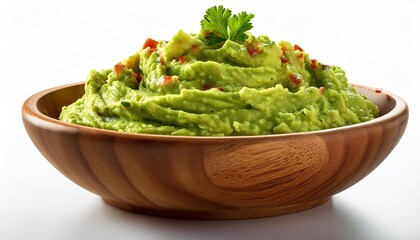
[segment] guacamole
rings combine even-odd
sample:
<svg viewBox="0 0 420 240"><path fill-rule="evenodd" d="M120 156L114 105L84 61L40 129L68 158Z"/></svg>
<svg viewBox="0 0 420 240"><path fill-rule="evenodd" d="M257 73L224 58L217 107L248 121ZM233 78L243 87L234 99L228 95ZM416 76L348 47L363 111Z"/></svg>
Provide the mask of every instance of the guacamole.
<svg viewBox="0 0 420 240"><path fill-rule="evenodd" d="M86 80L84 96L72 104L63 108L59 119L66 122L98 128L137 133L177 135L213 136L258 135L287 133L318 130L332 128L368 121L378 116L378 108L364 96L358 94L352 86L348 84L345 73L340 67L323 64L312 58L300 47L285 41L275 42L266 36L255 36L246 31L242 41L227 38L214 44L209 44L211 32L201 30L199 34L190 34L179 30L169 41L148 39L140 50L111 68L98 71L92 70Z"/></svg>

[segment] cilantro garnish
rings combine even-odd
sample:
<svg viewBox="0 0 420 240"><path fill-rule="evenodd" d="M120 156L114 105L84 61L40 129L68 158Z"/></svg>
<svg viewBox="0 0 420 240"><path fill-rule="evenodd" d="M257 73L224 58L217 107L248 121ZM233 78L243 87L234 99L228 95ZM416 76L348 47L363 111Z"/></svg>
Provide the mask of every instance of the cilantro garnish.
<svg viewBox="0 0 420 240"><path fill-rule="evenodd" d="M250 30L253 27L250 21L254 16L253 14L247 14L246 12L242 12L237 15L235 13L233 16L231 10L227 9L220 5L221 6L214 6L208 9L207 10L201 23L202 30L204 34L204 41L207 45L214 46L218 46L224 43L228 39L239 43L243 43L247 38L246 31Z"/></svg>

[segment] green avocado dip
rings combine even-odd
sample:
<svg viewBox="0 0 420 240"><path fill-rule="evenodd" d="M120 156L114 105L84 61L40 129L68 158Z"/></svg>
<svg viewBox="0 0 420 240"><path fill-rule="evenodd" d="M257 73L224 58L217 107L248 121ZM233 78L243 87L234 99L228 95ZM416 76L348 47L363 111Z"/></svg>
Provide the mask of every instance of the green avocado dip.
<svg viewBox="0 0 420 240"><path fill-rule="evenodd" d="M221 6L209 8L201 22L202 30L197 34L189 34L179 30L170 41L157 41L149 38L138 52L118 63L112 68L99 71L91 71L85 83L85 94L71 105L63 107L59 119L66 122L92 127L127 132L172 135L215 136L258 135L288 133L318 130L338 127L368 121L378 116L378 108L364 96L358 94L352 86L347 83L345 73L340 67L325 65L312 58L300 47L285 41L275 42L264 36L254 36L249 31L252 27L250 20L254 15L243 12L233 15L231 11Z"/></svg>

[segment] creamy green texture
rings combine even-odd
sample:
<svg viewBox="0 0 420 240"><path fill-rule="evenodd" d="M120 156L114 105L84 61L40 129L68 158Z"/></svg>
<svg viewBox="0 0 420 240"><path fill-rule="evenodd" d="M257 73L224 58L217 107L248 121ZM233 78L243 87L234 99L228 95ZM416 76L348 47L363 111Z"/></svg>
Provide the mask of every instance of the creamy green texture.
<svg viewBox="0 0 420 240"><path fill-rule="evenodd" d="M367 121L378 116L378 108L365 97L357 94L354 88L348 84L344 71L340 67L324 65L313 59L298 46L284 41L277 43L272 41L266 36L256 37L247 32L248 38L243 44L228 40L220 47L207 46L199 35L178 31L170 41L156 41L148 39L142 49L112 68L99 71L91 71L86 81L84 96L71 105L64 107L59 118L63 121L93 127L127 132L176 135L220 136L233 135L259 135L310 131L337 127Z"/></svg>

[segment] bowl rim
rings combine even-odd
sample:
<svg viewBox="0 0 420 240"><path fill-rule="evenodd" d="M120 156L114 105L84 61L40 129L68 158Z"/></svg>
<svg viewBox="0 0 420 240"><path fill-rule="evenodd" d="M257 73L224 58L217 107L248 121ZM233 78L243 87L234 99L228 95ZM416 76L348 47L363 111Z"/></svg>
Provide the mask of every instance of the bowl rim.
<svg viewBox="0 0 420 240"><path fill-rule="evenodd" d="M179 141L179 140L196 142L207 141L205 142L214 141L241 140L283 138L302 136L320 135L366 128L383 123L399 117L406 113L408 122L408 105L402 98L395 94L380 88L370 87L365 85L353 83L348 83L356 87L366 89L371 92L377 94L384 94L389 102L395 101L395 106L388 112L374 119L364 122L338 127L319 130L300 132L275 134L257 135L233 136L194 136L172 135L137 133L133 133L97 128L64 122L44 114L38 108L38 101L46 95L59 90L80 85L84 85L85 82L77 82L49 88L36 93L26 99L22 107L22 119L31 118L34 124L50 129L55 127L60 129L60 131L78 133L100 135L112 137L120 137L125 138L157 141ZM52 124L51 127L47 125Z"/></svg>

